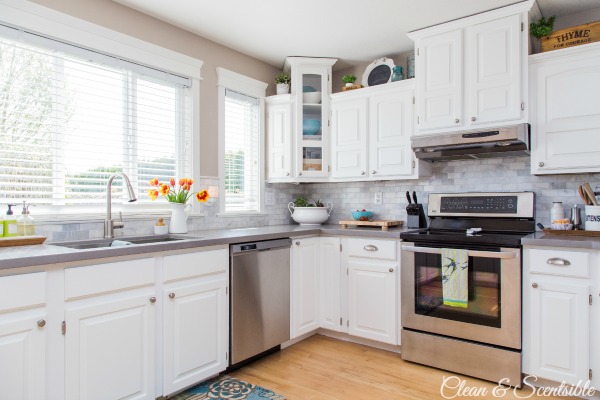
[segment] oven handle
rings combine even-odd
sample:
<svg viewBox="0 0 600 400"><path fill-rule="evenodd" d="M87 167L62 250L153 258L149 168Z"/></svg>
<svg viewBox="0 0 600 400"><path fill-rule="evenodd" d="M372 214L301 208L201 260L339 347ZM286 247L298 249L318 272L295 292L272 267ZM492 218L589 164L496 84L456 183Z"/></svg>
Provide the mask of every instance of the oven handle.
<svg viewBox="0 0 600 400"><path fill-rule="evenodd" d="M485 258L504 259L508 259L515 258L517 254L510 252L498 252L486 251L468 250L468 256L473 257ZM433 248L402 245L401 248L403 251L423 253L434 254L441 254L442 250L441 248Z"/></svg>

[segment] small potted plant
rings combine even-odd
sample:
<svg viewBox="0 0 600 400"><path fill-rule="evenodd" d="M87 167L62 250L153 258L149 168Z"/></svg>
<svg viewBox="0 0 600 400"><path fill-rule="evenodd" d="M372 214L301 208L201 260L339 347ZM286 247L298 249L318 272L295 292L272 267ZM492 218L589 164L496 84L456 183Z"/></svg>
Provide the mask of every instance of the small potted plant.
<svg viewBox="0 0 600 400"><path fill-rule="evenodd" d="M289 86L291 81L289 76L286 74L283 73L279 74L275 77L276 91L277 94L285 94L289 93L290 86Z"/></svg>
<svg viewBox="0 0 600 400"><path fill-rule="evenodd" d="M301 225L319 225L325 222L329 217L333 207L331 203L327 203L327 207L321 200L313 200L312 203L305 198L301 196L288 204L288 208L291 214L293 220Z"/></svg>
<svg viewBox="0 0 600 400"><path fill-rule="evenodd" d="M346 87L352 87L357 78L356 76L352 74L347 74L349 75L344 75L342 78L342 80L345 84Z"/></svg>
<svg viewBox="0 0 600 400"><path fill-rule="evenodd" d="M542 38L547 36L551 34L553 30L554 23L557 16L552 16L546 19L545 17L541 16L540 19L535 22L530 23L530 34L539 40L537 39L538 53L541 47L540 43Z"/></svg>

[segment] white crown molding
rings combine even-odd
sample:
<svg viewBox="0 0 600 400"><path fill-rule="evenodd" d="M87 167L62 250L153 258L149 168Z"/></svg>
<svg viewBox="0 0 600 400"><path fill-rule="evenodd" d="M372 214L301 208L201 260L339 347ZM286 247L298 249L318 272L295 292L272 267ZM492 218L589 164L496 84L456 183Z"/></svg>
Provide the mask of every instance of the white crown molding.
<svg viewBox="0 0 600 400"><path fill-rule="evenodd" d="M218 85L229 89L239 91L245 94L258 98L264 98L266 94L267 83L257 80L221 67L216 68L218 79Z"/></svg>

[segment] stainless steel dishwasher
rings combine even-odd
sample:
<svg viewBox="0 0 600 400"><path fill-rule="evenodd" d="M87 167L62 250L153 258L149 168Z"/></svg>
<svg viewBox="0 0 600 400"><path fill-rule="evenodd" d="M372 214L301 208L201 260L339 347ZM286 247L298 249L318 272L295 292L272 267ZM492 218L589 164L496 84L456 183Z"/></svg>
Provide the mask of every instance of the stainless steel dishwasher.
<svg viewBox="0 0 600 400"><path fill-rule="evenodd" d="M264 352L278 347L282 343L290 339L290 254L291 238L230 245L231 286L230 341L231 350L230 365L238 364Z"/></svg>

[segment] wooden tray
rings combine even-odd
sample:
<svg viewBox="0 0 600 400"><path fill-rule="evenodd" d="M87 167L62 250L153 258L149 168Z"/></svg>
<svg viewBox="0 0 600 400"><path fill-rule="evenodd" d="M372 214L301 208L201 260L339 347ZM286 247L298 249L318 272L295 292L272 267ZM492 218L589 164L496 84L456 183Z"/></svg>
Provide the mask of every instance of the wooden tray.
<svg viewBox="0 0 600 400"><path fill-rule="evenodd" d="M14 237L0 238L0 247L7 247L29 245L42 244L47 238L43 236L18 236Z"/></svg>
<svg viewBox="0 0 600 400"><path fill-rule="evenodd" d="M600 237L600 231L572 230L554 230L549 228L545 228L543 232L550 235L563 236L579 236L596 237Z"/></svg>
<svg viewBox="0 0 600 400"><path fill-rule="evenodd" d="M347 220L338 222L343 230L349 226L376 226L381 227L382 231L387 231L390 226L402 226L403 221L384 220L374 221Z"/></svg>

